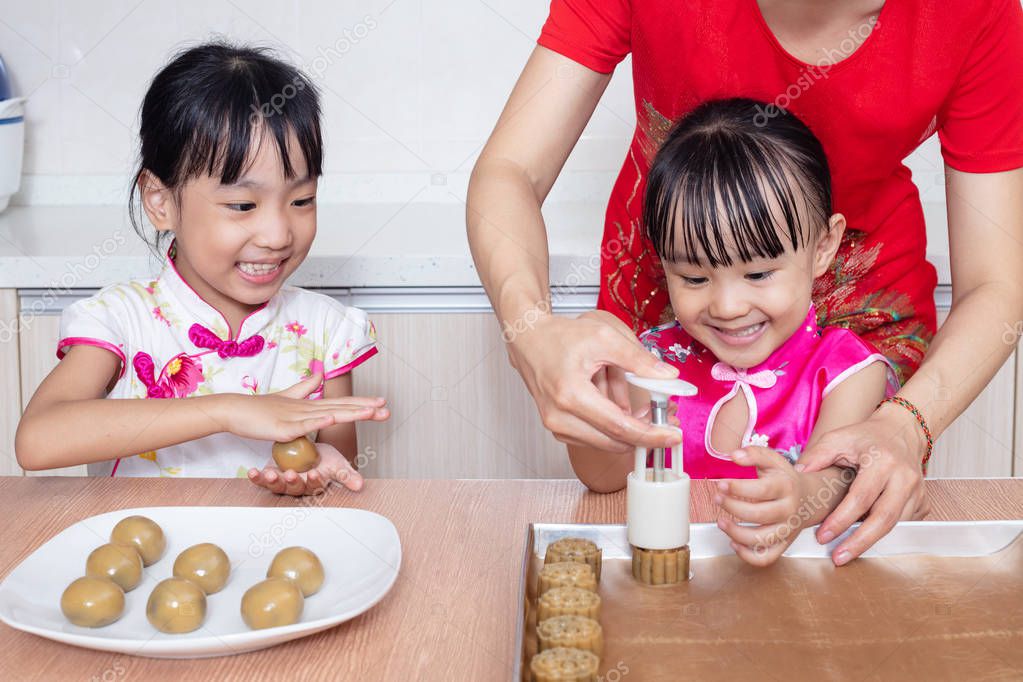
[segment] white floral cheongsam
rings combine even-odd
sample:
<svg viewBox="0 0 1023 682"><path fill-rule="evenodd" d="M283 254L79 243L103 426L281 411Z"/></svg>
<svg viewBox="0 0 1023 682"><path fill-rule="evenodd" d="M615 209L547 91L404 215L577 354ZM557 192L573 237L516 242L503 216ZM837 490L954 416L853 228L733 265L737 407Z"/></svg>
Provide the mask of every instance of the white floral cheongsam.
<svg viewBox="0 0 1023 682"><path fill-rule="evenodd" d="M348 372L376 353L376 331L364 311L344 305L328 296L285 285L274 297L243 320L240 330L232 330L223 316L186 284L170 260L156 280L139 280L108 286L89 298L70 305L62 315L57 353L61 358L71 345L92 345L111 351L121 360L120 375L108 398L163 399L226 393L265 394L284 390L320 369L327 380ZM88 465L91 475L202 477L244 477L249 467L262 467L270 460L270 443L221 433L130 457ZM322 386L310 398L322 398Z"/></svg>

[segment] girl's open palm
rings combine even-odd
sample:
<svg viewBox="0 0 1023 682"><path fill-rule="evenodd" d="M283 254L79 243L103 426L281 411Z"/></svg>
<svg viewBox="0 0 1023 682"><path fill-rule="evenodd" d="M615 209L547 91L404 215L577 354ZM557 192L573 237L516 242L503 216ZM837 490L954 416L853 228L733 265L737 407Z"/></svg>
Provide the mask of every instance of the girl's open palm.
<svg viewBox="0 0 1023 682"><path fill-rule="evenodd" d="M317 467L301 474L291 470L282 471L271 462L262 470L251 468L248 473L250 481L275 493L297 496L316 494L332 484L340 484L353 491L359 491L363 485L363 478L347 459L332 445L325 443L315 443L321 461Z"/></svg>

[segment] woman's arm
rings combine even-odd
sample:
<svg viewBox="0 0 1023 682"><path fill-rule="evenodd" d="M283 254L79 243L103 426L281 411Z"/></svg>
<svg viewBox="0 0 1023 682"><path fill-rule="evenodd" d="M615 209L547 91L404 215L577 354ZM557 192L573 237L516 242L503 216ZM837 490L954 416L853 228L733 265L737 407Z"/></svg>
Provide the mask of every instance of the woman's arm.
<svg viewBox="0 0 1023 682"><path fill-rule="evenodd" d="M898 393L919 409L936 439L976 398L1016 346L1023 318L1023 169L991 174L962 173L946 166L948 219L953 292L953 304L948 318L937 333L919 369ZM835 557L855 558L886 534L898 520L917 517L926 504L920 462L927 445L924 435L913 414L899 405L886 403L865 421L827 434L803 458L808 470L838 463L858 468L858 474L845 500L822 524L817 539L824 543L845 531L869 509L870 514L861 526L836 549Z"/></svg>
<svg viewBox="0 0 1023 682"><path fill-rule="evenodd" d="M653 429L628 414L628 391L623 379L615 374L607 381L607 393L602 393L592 384L594 375L606 376L606 367L617 366L647 376L675 378L677 371L660 363L642 348L629 328L607 312L573 319L552 315L549 285L549 253L541 206L610 80L610 75L598 73L546 48L537 46L526 65L472 173L467 202L467 234L477 270L504 331L511 363L520 373L538 406L544 424L562 441L621 452L630 451L636 442L651 447L674 444L674 432Z"/></svg>
<svg viewBox="0 0 1023 682"><path fill-rule="evenodd" d="M963 173L946 166L949 245L952 281L952 305L947 319L932 341L925 360L899 393L921 410L935 438L940 436L983 390L1016 347L1023 318L1023 169L1000 173L983 174ZM918 429L911 415L902 410L907 423Z"/></svg>
<svg viewBox="0 0 1023 682"><path fill-rule="evenodd" d="M533 52L511 94L473 170L467 201L467 227L471 250L483 285L504 328L514 327L514 321L532 312L550 313L548 241L541 206L593 112L611 77L588 69L559 54L538 46Z"/></svg>
<svg viewBox="0 0 1023 682"><path fill-rule="evenodd" d="M230 432L240 436L271 441L287 441L313 430L329 427L337 422L373 418L383 399L350 398L321 401L302 400L322 381L319 376L311 377L282 392L263 396L228 394L173 399L109 399L104 397L120 370L119 360L110 352L93 346L79 345L70 348L65 356L43 381L27 406L17 429L15 448L19 465L28 470L47 469L109 460L158 449L221 432Z"/></svg>

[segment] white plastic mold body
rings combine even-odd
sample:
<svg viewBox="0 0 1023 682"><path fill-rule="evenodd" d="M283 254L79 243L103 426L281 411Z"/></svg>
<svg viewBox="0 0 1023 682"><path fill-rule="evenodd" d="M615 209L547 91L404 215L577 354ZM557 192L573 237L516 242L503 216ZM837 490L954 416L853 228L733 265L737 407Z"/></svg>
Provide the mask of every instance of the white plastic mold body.
<svg viewBox="0 0 1023 682"><path fill-rule="evenodd" d="M627 478L627 537L631 546L654 550L676 549L689 544L690 477L683 470L682 444L673 450L671 467L665 469L663 449L655 452L654 467L647 467L647 449L641 446L636 448L634 468ZM696 386L681 380L661 380L639 377L627 372L626 377L628 382L650 392L653 423L675 429L667 423L667 403L671 396L694 396L697 392Z"/></svg>

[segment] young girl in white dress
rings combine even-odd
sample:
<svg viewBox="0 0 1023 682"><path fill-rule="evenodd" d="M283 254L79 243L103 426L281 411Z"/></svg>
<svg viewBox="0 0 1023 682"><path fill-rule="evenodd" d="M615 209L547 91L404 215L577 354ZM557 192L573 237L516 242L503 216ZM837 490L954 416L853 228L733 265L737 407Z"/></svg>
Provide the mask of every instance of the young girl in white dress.
<svg viewBox="0 0 1023 682"><path fill-rule="evenodd" d="M260 50L209 43L182 52L157 74L146 93L141 112L141 160L132 191L131 212L136 229L145 237L135 199L156 230L155 248L164 243L167 262L158 277L114 284L64 311L57 350L60 362L39 387L25 411L16 438L16 454L22 467L33 470L88 464L90 474L119 476L244 477L275 492L298 495L315 492L335 480L355 490L363 484L352 463L357 453L355 421L385 419L390 415L383 397L352 397L352 369L376 354L375 330L364 312L325 296L284 284L308 254L316 232L316 191L323 164L319 96L305 75ZM270 458L271 444L314 432L321 464L305 474L278 471Z"/></svg>

